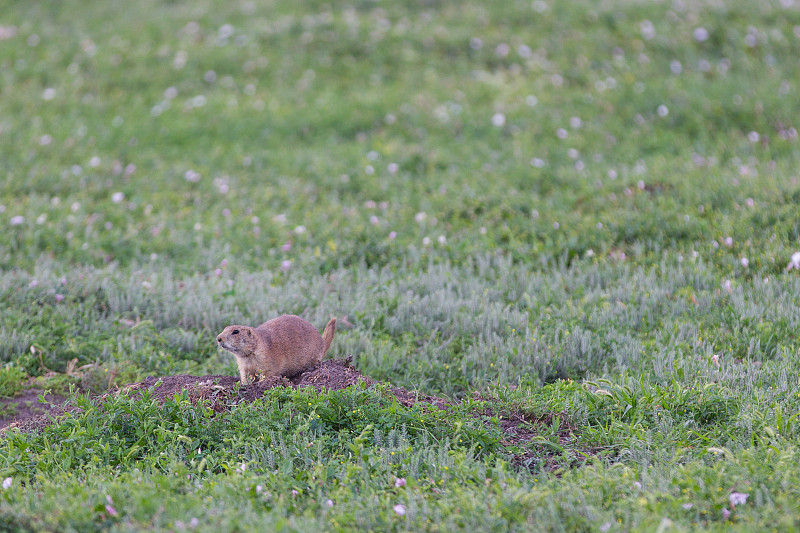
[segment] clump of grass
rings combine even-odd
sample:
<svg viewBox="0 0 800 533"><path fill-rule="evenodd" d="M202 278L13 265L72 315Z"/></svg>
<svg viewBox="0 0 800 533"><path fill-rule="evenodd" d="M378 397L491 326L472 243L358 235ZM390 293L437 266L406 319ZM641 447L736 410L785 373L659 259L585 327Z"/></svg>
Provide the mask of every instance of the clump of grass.
<svg viewBox="0 0 800 533"><path fill-rule="evenodd" d="M21 392L25 387L25 382L28 377L24 370L13 363L8 363L0 367L0 398L12 398Z"/></svg>

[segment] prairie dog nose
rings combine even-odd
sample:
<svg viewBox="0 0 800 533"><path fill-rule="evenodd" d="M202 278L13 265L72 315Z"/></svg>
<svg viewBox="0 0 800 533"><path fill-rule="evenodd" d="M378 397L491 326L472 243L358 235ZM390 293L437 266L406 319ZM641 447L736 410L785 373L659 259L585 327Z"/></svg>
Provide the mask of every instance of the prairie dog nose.
<svg viewBox="0 0 800 533"><path fill-rule="evenodd" d="M220 343L221 343L222 337L220 336L217 337L217 342Z"/></svg>

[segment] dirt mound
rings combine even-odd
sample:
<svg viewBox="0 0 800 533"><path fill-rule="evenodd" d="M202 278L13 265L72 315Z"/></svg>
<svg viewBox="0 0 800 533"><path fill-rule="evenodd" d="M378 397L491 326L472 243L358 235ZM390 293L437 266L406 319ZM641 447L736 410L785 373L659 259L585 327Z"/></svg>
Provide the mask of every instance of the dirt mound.
<svg viewBox="0 0 800 533"><path fill-rule="evenodd" d="M236 404L252 402L262 397L266 390L276 387L291 387L295 388L311 386L317 389L340 390L357 383L364 383L368 387L374 386L376 381L362 374L351 365L352 357L344 359L323 361L320 365L293 377L270 378L247 385L242 385L238 377L226 375L197 376L185 374L166 376L150 376L140 382L128 385L119 390L100 395L96 399L101 400L113 394L127 394L134 398L139 397L148 390L155 400L163 402L186 391L191 401L208 400L215 411L221 412ZM31 391L12 401L25 400L26 409L8 409L16 414L5 419L0 418L0 431L7 427L14 428L24 432L33 431L51 424L61 415L80 410L75 406L64 402L64 397L50 396L47 404L36 403L38 391ZM415 394L400 388L392 388L392 392L403 405L410 406L420 400L440 408L450 404L446 399Z"/></svg>
<svg viewBox="0 0 800 533"><path fill-rule="evenodd" d="M341 390L358 383L363 383L368 387L374 386L377 382L361 373L351 365L352 358L323 361L320 365L293 377L270 378L247 385L242 385L238 377L223 375L195 376L186 374L162 377L150 376L143 381L121 389L136 398L143 391L153 387L153 397L159 401L163 401L187 390L190 399L194 401L201 399L211 400L213 409L219 411L224 410L227 405L239 403L250 403L262 397L266 390L276 387L313 387L318 390ZM392 392L400 403L408 407L420 401L439 407L446 407L450 402L443 398L412 393L402 388L391 388Z"/></svg>
<svg viewBox="0 0 800 533"><path fill-rule="evenodd" d="M371 388L378 382L362 374L351 365L352 357L338 360L326 360L316 367L291 378L284 377L267 379L248 385L242 385L238 377L221 375L197 376L185 374L159 377L151 376L140 382L97 397L99 401L113 394L127 394L134 398L141 397L146 391L155 401L163 402L185 392L193 403L205 399L215 412L223 412L237 404L253 402L262 397L266 390L276 387L313 387L317 389L340 390L360 382ZM496 418L505 436L501 442L505 446L524 447L536 439L538 434L537 428L551 425L556 415L560 417L562 430L558 432L559 443L555 448L569 444L574 430L566 421L565 415L548 413L538 418L522 412L495 412L491 407L473 415L477 418ZM53 398L50 404L40 404L38 411L31 409L10 420L0 420L0 433L11 427L23 432L35 431L56 422L58 417L67 413L79 411L77 407L68 403L56 406L55 399L63 402L63 398ZM440 409L447 409L453 405L453 401L443 398L418 394L399 387L390 389L397 401L407 407L420 403ZM554 453L545 453L529 451L515 455L515 463L522 467L533 468L543 457ZM547 464L548 468L555 468L554 464Z"/></svg>

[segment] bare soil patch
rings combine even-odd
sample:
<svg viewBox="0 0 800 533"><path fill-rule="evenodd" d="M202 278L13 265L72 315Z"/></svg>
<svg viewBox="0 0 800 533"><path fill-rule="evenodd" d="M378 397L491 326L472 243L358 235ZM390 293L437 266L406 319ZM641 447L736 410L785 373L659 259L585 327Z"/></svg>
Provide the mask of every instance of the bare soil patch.
<svg viewBox="0 0 800 533"><path fill-rule="evenodd" d="M54 394L47 394L44 398L49 403L43 403L39 402L39 397L44 391L35 389L28 389L13 398L4 398L0 399L0 430L16 422L23 422L44 414L48 412L57 405L63 403L66 398L62 396Z"/></svg>

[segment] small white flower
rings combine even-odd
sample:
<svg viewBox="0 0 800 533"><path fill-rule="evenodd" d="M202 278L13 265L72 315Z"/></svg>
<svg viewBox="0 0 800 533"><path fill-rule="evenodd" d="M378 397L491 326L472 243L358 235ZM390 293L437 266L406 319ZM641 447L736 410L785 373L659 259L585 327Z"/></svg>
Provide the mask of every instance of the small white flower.
<svg viewBox="0 0 800 533"><path fill-rule="evenodd" d="M10 222L10 225L15 226L21 225L25 222L25 218L21 215L17 215L17 216L12 217L9 222Z"/></svg>
<svg viewBox="0 0 800 533"><path fill-rule="evenodd" d="M328 507L332 507L334 504L332 500L331 499L327 499L325 502L325 505Z"/></svg>
<svg viewBox="0 0 800 533"><path fill-rule="evenodd" d="M415 221L419 223L425 220L427 216L425 212L418 212L415 216Z"/></svg>
<svg viewBox="0 0 800 533"><path fill-rule="evenodd" d="M399 165L395 163L389 163L387 167L388 172L393 175L394 174L396 174L399 169Z"/></svg>
<svg viewBox="0 0 800 533"><path fill-rule="evenodd" d="M404 478L395 478L394 486L397 488L406 486L406 479Z"/></svg>
<svg viewBox="0 0 800 533"><path fill-rule="evenodd" d="M46 88L43 92L41 97L45 100L52 100L56 95L56 90L53 88Z"/></svg>
<svg viewBox="0 0 800 533"><path fill-rule="evenodd" d="M651 21L645 20L640 23L640 29L642 36L645 40L651 40L655 35L655 31L654 26Z"/></svg>
<svg viewBox="0 0 800 533"><path fill-rule="evenodd" d="M428 237L424 237L422 242L423 244L423 246L429 246L431 242L430 238Z"/></svg>
<svg viewBox="0 0 800 533"><path fill-rule="evenodd" d="M536 168L543 168L545 165L545 161L539 158L532 158L530 161L531 166L535 167Z"/></svg>
<svg viewBox="0 0 800 533"><path fill-rule="evenodd" d="M567 138L568 134L567 130L563 128L558 128L556 132L556 134L559 139L563 139Z"/></svg>
<svg viewBox="0 0 800 533"><path fill-rule="evenodd" d="M747 268L749 265L749 261L746 257L742 257L740 260L741 263L743 267Z"/></svg>
<svg viewBox="0 0 800 533"><path fill-rule="evenodd" d="M294 229L294 233L299 235L300 234L306 233L307 230L305 225L299 225Z"/></svg>
<svg viewBox="0 0 800 533"><path fill-rule="evenodd" d="M790 261L786 268L788 270L796 269L800 269L800 252L796 252L792 254Z"/></svg>
<svg viewBox="0 0 800 533"><path fill-rule="evenodd" d="M701 42L706 41L709 37L709 33L707 29L703 27L697 27L693 32L693 36L696 41Z"/></svg>
<svg viewBox="0 0 800 533"><path fill-rule="evenodd" d="M683 505L682 503L682 508L685 510L689 510L693 507L693 503L684 503Z"/></svg>
<svg viewBox="0 0 800 533"><path fill-rule="evenodd" d="M10 477L3 479L2 486L4 490L5 490L9 489L12 485L13 481L11 477Z"/></svg>
<svg viewBox="0 0 800 533"><path fill-rule="evenodd" d="M729 497L729 501L732 506L741 505L745 504L748 498L748 493L732 492Z"/></svg>
<svg viewBox="0 0 800 533"><path fill-rule="evenodd" d="M120 203L125 199L125 197L124 193L120 192L116 192L112 194L111 198L113 203L119 204Z"/></svg>
<svg viewBox="0 0 800 533"><path fill-rule="evenodd" d="M440 235L437 239L438 243L443 245L446 244L446 236L444 235Z"/></svg>
<svg viewBox="0 0 800 533"><path fill-rule="evenodd" d="M234 34L234 27L230 24L223 24L218 30L218 35L220 39L227 39Z"/></svg>
<svg viewBox="0 0 800 533"><path fill-rule="evenodd" d="M281 270L285 272L289 270L291 267L291 261L289 260L283 260L281 264Z"/></svg>
<svg viewBox="0 0 800 533"><path fill-rule="evenodd" d="M719 355L718 354L714 354L713 356L712 354L711 360L714 365L718 367L720 366L719 357Z"/></svg>
<svg viewBox="0 0 800 533"><path fill-rule="evenodd" d="M658 106L657 110L657 114L661 117L665 117L669 114L669 110L667 106L662 104Z"/></svg>
<svg viewBox="0 0 800 533"><path fill-rule="evenodd" d="M393 506L393 510L397 515L401 516L405 515L406 511L406 506L401 504L398 504Z"/></svg>
<svg viewBox="0 0 800 533"><path fill-rule="evenodd" d="M491 120L492 124L496 127L500 127L504 126L506 122L506 118L504 114L500 113L497 113L493 115Z"/></svg>
<svg viewBox="0 0 800 533"><path fill-rule="evenodd" d="M752 131L748 133L748 140L753 143L757 143L760 139L760 135L757 131Z"/></svg>
<svg viewBox="0 0 800 533"><path fill-rule="evenodd" d="M191 169L185 172L184 177L186 180L192 183L195 183L199 181L201 177L201 175L197 172Z"/></svg>
<svg viewBox="0 0 800 533"><path fill-rule="evenodd" d="M724 244L729 247L733 245L733 241L732 237L729 236L724 239Z"/></svg>

